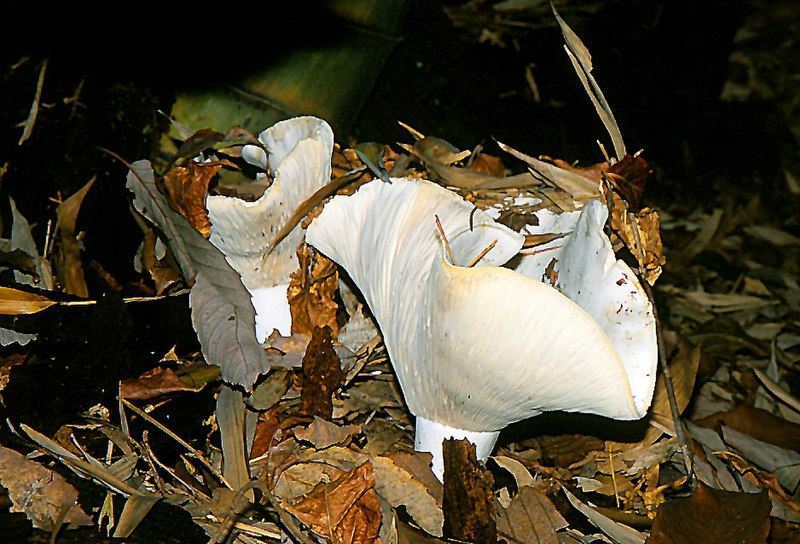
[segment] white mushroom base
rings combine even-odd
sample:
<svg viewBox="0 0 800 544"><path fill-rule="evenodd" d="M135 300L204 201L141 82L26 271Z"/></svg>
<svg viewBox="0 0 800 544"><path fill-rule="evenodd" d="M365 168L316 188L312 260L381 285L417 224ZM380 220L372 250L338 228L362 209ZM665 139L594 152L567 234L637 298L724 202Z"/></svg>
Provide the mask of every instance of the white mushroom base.
<svg viewBox="0 0 800 544"><path fill-rule="evenodd" d="M478 460L485 461L491 453L497 440L500 431L480 432L454 428L417 416L416 420L415 443L415 451L428 452L433 455L432 464L432 471L441 482L444 474L442 446L444 439L450 438L457 439L466 439L476 446L476 455Z"/></svg>
<svg viewBox="0 0 800 544"><path fill-rule="evenodd" d="M288 284L265 288L256 288L251 290L251 300L255 311L256 337L262 344L275 328L283 336L290 336L292 323L290 306L287 298Z"/></svg>

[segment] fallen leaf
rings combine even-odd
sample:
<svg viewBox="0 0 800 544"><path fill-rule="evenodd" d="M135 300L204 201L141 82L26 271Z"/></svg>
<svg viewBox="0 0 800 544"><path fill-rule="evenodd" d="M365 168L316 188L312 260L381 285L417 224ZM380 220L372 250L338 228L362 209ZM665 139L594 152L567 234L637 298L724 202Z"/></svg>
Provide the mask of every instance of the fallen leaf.
<svg viewBox="0 0 800 544"><path fill-rule="evenodd" d="M175 167L164 175L163 182L172 207L182 215L197 230L207 239L210 234L210 222L205 202L210 182L223 166L235 166L231 162L223 160L206 163L198 163L194 161L189 161L186 167Z"/></svg>
<svg viewBox="0 0 800 544"><path fill-rule="evenodd" d="M760 544L766 542L770 526L770 501L767 493L746 493L715 490L698 481L694 494L690 497L673 499L659 505L647 544L716 544L721 543Z"/></svg>
<svg viewBox="0 0 800 544"><path fill-rule="evenodd" d="M195 277L195 283L190 294L190 305L192 309L192 324L198 334L203 354L208 362L221 368L223 381L250 389L259 375L266 372L270 366L265 353L255 336L255 314L249 293L242 283L240 276L228 263L223 253L209 242L179 214L171 209L156 186L154 173L149 161L143 160L131 164L126 186L135 194L133 205L163 232L186 280Z"/></svg>
<svg viewBox="0 0 800 544"><path fill-rule="evenodd" d="M287 294L292 315L292 334L311 334L315 327L329 327L335 339L338 332L338 324L337 317L338 305L334 299L338 284L338 274L336 264L319 253L311 247L302 243L297 250L297 256L299 263L299 269L291 275L291 279Z"/></svg>
<svg viewBox="0 0 800 544"><path fill-rule="evenodd" d="M181 282L182 280L178 270L173 266L174 260L168 252L164 251L163 255L159 257L159 246L163 247L163 245L153 229L149 229L145 235L141 248L141 254L142 264L150 275L155 285L157 295L161 295L168 291Z"/></svg>
<svg viewBox="0 0 800 544"><path fill-rule="evenodd" d="M196 389L188 385L170 368L167 368L162 371L150 376L142 378L123 380L120 384L120 397L129 400L149 400L165 394L187 391L196 391Z"/></svg>
<svg viewBox="0 0 800 544"><path fill-rule="evenodd" d="M469 165L468 168L475 171L499 178L505 176L505 168L501 158L496 156L485 153L478 153Z"/></svg>
<svg viewBox="0 0 800 544"><path fill-rule="evenodd" d="M639 155L636 156L626 155L619 160L609 165L605 173L605 177L614 188L629 205L631 211L638 212L648 176L653 172L652 167Z"/></svg>
<svg viewBox="0 0 800 544"><path fill-rule="evenodd" d="M11 235L7 246L3 249L8 253L13 253L18 249L33 260L34 268L33 273L29 274L18 270L14 270L14 280L18 283L29 285L50 291L54 290L55 286L50 263L44 257L39 255L30 224L17 208L14 200L9 198L12 214L12 224Z"/></svg>
<svg viewBox="0 0 800 544"><path fill-rule="evenodd" d="M511 473L515 480L518 489L522 489L524 487L533 485L534 481L533 477L528 469L520 462L514 459L500 455L492 456L491 459L504 469Z"/></svg>
<svg viewBox="0 0 800 544"><path fill-rule="evenodd" d="M37 313L57 303L43 296L11 288L0 286L0 315L20 315Z"/></svg>
<svg viewBox="0 0 800 544"><path fill-rule="evenodd" d="M50 531L57 531L61 520L72 528L93 525L92 520L78 505L78 493L60 474L48 469L13 450L0 446L0 484L8 490L8 495L12 502L11 512L24 512L35 528Z"/></svg>
<svg viewBox="0 0 800 544"><path fill-rule="evenodd" d="M628 205L616 192L612 192L611 223L613 229L622 240L644 272L644 278L650 285L654 285L662 271L662 267L666 264L666 258L664 257L660 231L660 219L657 211L645 208L633 215L635 226L630 221Z"/></svg>
<svg viewBox="0 0 800 544"><path fill-rule="evenodd" d="M244 400L249 407L257 411L262 411L267 410L277 403L290 388L294 379L294 373L287 369L281 368L273 367L267 377L260 383L255 388L252 394Z"/></svg>
<svg viewBox="0 0 800 544"><path fill-rule="evenodd" d="M591 506L583 503L563 486L562 487L563 492L572 506L586 516L589 521L619 544L644 544L646 539L646 535L626 525L616 522L599 512Z"/></svg>
<svg viewBox="0 0 800 544"><path fill-rule="evenodd" d="M390 457L375 456L370 459L376 476L376 492L394 507L404 506L408 513L420 527L428 533L435 536L442 536L444 519L442 508L435 498L421 482L415 478L413 474L398 464Z"/></svg>
<svg viewBox="0 0 800 544"><path fill-rule="evenodd" d="M368 544L377 542L381 521L381 506L375 490L375 477L370 463L366 462L330 483L320 483L306 496L298 501L291 503L281 502L284 508L319 536L329 539L332 544Z"/></svg>
<svg viewBox="0 0 800 544"><path fill-rule="evenodd" d="M512 500L508 508L497 505L497 526L498 534L502 537L511 537L512 541L524 544L556 544L560 543L557 532L569 525L555 507L548 497L535 488L528 486L523 486Z"/></svg>
<svg viewBox="0 0 800 544"><path fill-rule="evenodd" d="M65 292L84 298L88 298L88 288L85 280L81 258L81 253L83 245L76 233L76 226L78 213L85 197L95 180L94 176L90 181L68 198L59 204L56 210L57 218L56 228L58 240L58 252L56 258L56 264L57 276Z"/></svg>
<svg viewBox="0 0 800 544"><path fill-rule="evenodd" d="M308 428L296 430L294 434L297 439L310 443L318 450L324 449L333 445L339 445L345 443L355 434L361 432L361 425L351 425L341 426L315 416Z"/></svg>
<svg viewBox="0 0 800 544"><path fill-rule="evenodd" d="M800 424L790 422L767 411L745 404L741 404L731 411L716 413L693 422L698 425L710 428L717 428L720 424L751 436L756 439L790 450L800 451Z"/></svg>
<svg viewBox="0 0 800 544"><path fill-rule="evenodd" d="M554 13L566 43L565 48L576 72L611 138L617 158L622 159L626 154L625 146L620 131L613 114L599 86L591 74L593 68L591 56L588 49L580 39L564 21L551 3Z"/></svg>

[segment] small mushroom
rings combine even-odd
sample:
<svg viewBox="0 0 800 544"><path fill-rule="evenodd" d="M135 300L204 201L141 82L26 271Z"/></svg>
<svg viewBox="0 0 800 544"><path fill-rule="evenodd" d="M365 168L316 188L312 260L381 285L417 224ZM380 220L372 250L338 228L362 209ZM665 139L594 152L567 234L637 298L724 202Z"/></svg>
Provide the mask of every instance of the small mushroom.
<svg viewBox="0 0 800 544"><path fill-rule="evenodd" d="M657 356L654 320L650 304L631 270L616 260L602 229L606 210L597 200L588 204L561 249L559 281L574 300L548 284L501 266L521 249L523 238L445 188L424 180L393 179L389 182L373 181L350 196L336 196L307 229L306 240L346 269L360 290L383 332L385 345L410 411L416 416L415 449L433 453L433 472L441 479L443 472L441 449L443 438L466 438L476 444L478 457L484 460L491 453L500 430L511 423L553 410L591 413L618 419L637 419L644 416L653 396Z"/></svg>
<svg viewBox="0 0 800 544"><path fill-rule="evenodd" d="M266 169L268 163L274 175L272 183L258 200L250 202L234 197L215 195L207 197L207 205L211 227L210 241L224 253L229 263L241 276L245 287L249 290L256 313L256 336L261 343L276 329L281 335L288 336L291 332L291 314L287 296L290 274L298 268L296 249L303 239L303 229L299 224L267 255L268 250L280 230L292 216L299 205L330 181L333 132L325 121L312 117L297 117L276 124L260 134L259 139L265 149L255 146L244 146L243 157L249 162Z"/></svg>

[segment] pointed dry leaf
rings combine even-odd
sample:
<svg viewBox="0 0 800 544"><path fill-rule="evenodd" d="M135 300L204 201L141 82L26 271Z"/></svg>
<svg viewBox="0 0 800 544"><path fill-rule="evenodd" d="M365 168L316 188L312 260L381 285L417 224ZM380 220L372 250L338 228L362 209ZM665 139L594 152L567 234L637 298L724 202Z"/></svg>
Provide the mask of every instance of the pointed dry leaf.
<svg viewBox="0 0 800 544"><path fill-rule="evenodd" d="M162 371L147 377L125 380L121 381L119 394L121 398L129 400L149 400L165 394L188 391L196 391L196 389L185 382L171 368L167 368Z"/></svg>
<svg viewBox="0 0 800 544"><path fill-rule="evenodd" d="M392 458L379 456L371 458L376 478L376 492L394 507L404 506L407 512L422 529L434 536L442 536L444 517L441 507L423 484L404 468L396 464Z"/></svg>
<svg viewBox="0 0 800 544"><path fill-rule="evenodd" d="M521 463L515 459L514 459L500 455L490 457L502 468L503 468L512 474L515 480L518 489L522 489L524 487L533 485L534 481L533 477L528 469Z"/></svg>
<svg viewBox="0 0 800 544"><path fill-rule="evenodd" d="M318 450L327 448L333 445L339 445L349 441L351 437L361 431L361 426L356 424L352 425L339 426L316 416L308 428L296 430L294 434L297 439L310 443Z"/></svg>
<svg viewBox="0 0 800 544"><path fill-rule="evenodd" d="M35 274L31 275L18 270L14 270L14 278L16 282L45 289L50 291L54 289L54 282L50 263L44 257L39 255L29 221L19 212L13 199L9 198L12 214L12 228L7 251L12 253L16 250L20 250L33 260Z"/></svg>
<svg viewBox="0 0 800 544"><path fill-rule="evenodd" d="M176 167L166 173L163 179L170 201L175 209L184 216L189 223L205 237L208 238L210 231L210 223L205 203L209 185L212 179L223 166L233 166L231 162L222 160L210 163L198 163L190 160L186 167Z"/></svg>
<svg viewBox="0 0 800 544"><path fill-rule="evenodd" d="M158 501L160 497L156 495L146 495L136 494L127 498L117 526L114 533L114 538L127 538L138 526L144 518Z"/></svg>
<svg viewBox="0 0 800 544"><path fill-rule="evenodd" d="M158 249L164 249L164 245L157 236L153 229L149 229L145 235L144 239L140 247L142 264L149 274L155 285L157 295L161 295L168 291L176 285L181 282L181 276L175 265L175 261L167 251L162 257L158 256Z"/></svg>
<svg viewBox="0 0 800 544"><path fill-rule="evenodd" d="M270 372L266 379L258 384L251 395L244 400L252 410L263 411L267 410L277 403L290 388L294 379L294 373L287 369L274 367Z"/></svg>
<svg viewBox="0 0 800 544"><path fill-rule="evenodd" d="M628 206L616 192L612 192L613 204L611 211L611 225L644 271L644 278L650 285L654 285L661 273L666 261L663 252L660 230L660 219L657 212L646 207L634 215L635 227L631 224L628 212ZM641 254L638 248L641 243ZM638 229L638 242L637 234L635 229Z"/></svg>
<svg viewBox="0 0 800 544"><path fill-rule="evenodd" d="M591 74L593 67L590 53L581 40L563 20L553 5L553 11L560 27L566 43L565 48L579 77L597 112L612 140L617 158L621 160L626 154L625 146L620 131L613 114L599 86Z"/></svg>
<svg viewBox="0 0 800 544"><path fill-rule="evenodd" d="M336 264L309 246L302 244L297 248L297 256L299 263L299 269L292 274L287 294L292 315L291 329L293 334L311 334L315 327L329 327L335 339L338 332L337 312L338 306L334 299L338 286L338 274Z"/></svg>
<svg viewBox="0 0 800 544"><path fill-rule="evenodd" d="M560 543L557 532L569 525L558 511L548 497L533 487L523 486L512 500L508 508L498 507L498 535L512 538L514 542L525 544L556 544Z"/></svg>
<svg viewBox="0 0 800 544"><path fill-rule="evenodd" d="M381 519L381 510L380 503L374 488L375 478L371 464L367 462L327 484L320 484L304 498L293 504L283 504L284 508L317 534L330 540L331 544L371 544L377 542Z"/></svg>
<svg viewBox="0 0 800 544"><path fill-rule="evenodd" d="M255 337L255 313L250 298L250 294L243 285L240 276L229 265L224 255L197 231L179 214L171 209L163 196L157 189L153 170L148 160L132 163L126 186L135 194L134 207L161 230L186 279L196 277L190 296L193 325L198 334L204 356L211 363L221 367L223 380L229 383L241 385L248 389L252 387L258 376L269 369L269 363L261 346Z"/></svg>
<svg viewBox="0 0 800 544"><path fill-rule="evenodd" d="M232 289L206 279L205 273L199 272L190 294L190 304L192 311L192 323L198 335L204 356L209 363L220 367L223 380L231 384L240 385L249 390L259 376L269 370L270 365L263 349L256 339L254 311L246 291L237 276L238 284ZM222 274L225 280L232 279L228 272L236 273L230 268Z"/></svg>
<svg viewBox="0 0 800 544"><path fill-rule="evenodd" d="M245 421L245 407L242 392L223 383L217 399L216 416L220 432L223 458L223 474L225 478L232 486L234 491L239 490L250 481L249 467L246 456L244 439Z"/></svg>
<svg viewBox="0 0 800 544"><path fill-rule="evenodd" d="M56 524L60 518L63 509L68 509L62 521L72 527L92 525L92 520L78 505L78 492L59 474L49 469L13 450L0 446L0 484L8 490L8 495L12 502L10 512L24 512L35 528L56 532L59 528Z"/></svg>
<svg viewBox="0 0 800 544"><path fill-rule="evenodd" d="M0 286L0 315L20 315L37 313L57 303L43 296L15 289Z"/></svg>
<svg viewBox="0 0 800 544"><path fill-rule="evenodd" d="M77 238L76 227L78 213L85 197L95 180L94 176L89 182L59 205L56 211L57 215L57 233L59 241L58 252L56 259L57 274L65 292L84 298L88 298L88 288L85 281L81 258L82 242Z"/></svg>
<svg viewBox="0 0 800 544"><path fill-rule="evenodd" d="M746 544L761 544L766 542L770 527L770 500L765 490L760 493L745 493L714 490L699 482L692 497L673 499L660 505L653 524L648 544L715 544L724 542Z"/></svg>
<svg viewBox="0 0 800 544"><path fill-rule="evenodd" d="M561 487L571 505L587 517L589 521L619 544L644 544L646 539L646 535L626 525L614 521L596 510L589 505L584 504L565 488L567 487Z"/></svg>

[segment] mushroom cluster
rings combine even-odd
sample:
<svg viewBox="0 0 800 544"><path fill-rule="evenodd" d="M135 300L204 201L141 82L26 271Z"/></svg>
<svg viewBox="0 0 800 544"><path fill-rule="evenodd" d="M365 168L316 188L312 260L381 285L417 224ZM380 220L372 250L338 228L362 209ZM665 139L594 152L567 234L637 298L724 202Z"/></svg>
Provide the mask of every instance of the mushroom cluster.
<svg viewBox="0 0 800 544"><path fill-rule="evenodd" d="M479 458L485 459L493 448L501 428L545 411L585 412L627 421L643 417L652 399L657 367L656 333L652 307L633 272L617 258L603 229L608 211L599 201L591 201L574 218L574 227L560 244L537 256L524 257L518 271L500 267L520 251L525 237L500 224L453 192L418 178L369 182L352 195L333 198L308 228L305 240L347 270L364 297L380 327L392 365L409 408L416 417L415 449L433 453L433 472L442 479L441 441L446 438L466 438L476 445Z"/></svg>

